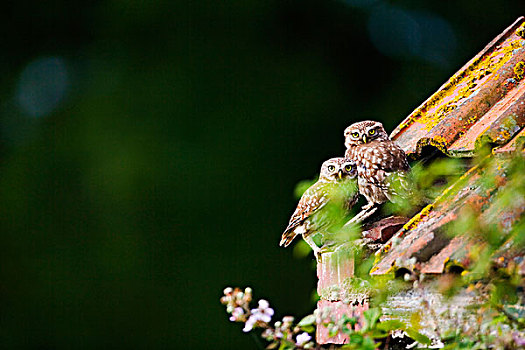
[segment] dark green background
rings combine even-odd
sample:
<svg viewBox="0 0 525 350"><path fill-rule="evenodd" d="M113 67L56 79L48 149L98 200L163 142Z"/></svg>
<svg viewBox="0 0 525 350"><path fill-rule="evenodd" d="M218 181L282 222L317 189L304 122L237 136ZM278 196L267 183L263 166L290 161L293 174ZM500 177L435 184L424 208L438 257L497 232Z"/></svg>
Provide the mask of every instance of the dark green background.
<svg viewBox="0 0 525 350"><path fill-rule="evenodd" d="M295 205L294 186L299 180L314 177L323 159L344 154L342 130L352 122L365 118L382 120L389 131L525 10L523 1L335 1L328 0L258 1L84 1L14 1L4 5L1 16L0 85L0 348L54 349L59 348L167 348L210 349L256 348L252 339L229 321L219 299L225 286L252 286L256 298L267 298L280 317L286 314L302 316L314 309L311 294L316 282L311 259L294 259L291 249L278 248L279 238ZM51 112L35 118L21 108L16 96L23 70L41 57L57 57L65 64L69 83L66 93Z"/></svg>

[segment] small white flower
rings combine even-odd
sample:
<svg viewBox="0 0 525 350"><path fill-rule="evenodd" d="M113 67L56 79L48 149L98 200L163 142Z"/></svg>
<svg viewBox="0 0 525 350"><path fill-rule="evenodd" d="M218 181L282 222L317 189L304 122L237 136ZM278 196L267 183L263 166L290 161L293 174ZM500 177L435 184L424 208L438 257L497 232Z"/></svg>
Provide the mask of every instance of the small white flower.
<svg viewBox="0 0 525 350"><path fill-rule="evenodd" d="M268 323L271 321L271 317L275 314L273 309L269 307L269 303L266 300L262 299L258 301L259 308L251 310L252 316L257 320Z"/></svg>
<svg viewBox="0 0 525 350"><path fill-rule="evenodd" d="M232 295L226 295L224 296L220 299L221 303L225 305L231 303L232 301Z"/></svg>
<svg viewBox="0 0 525 350"><path fill-rule="evenodd" d="M248 332L252 330L254 325L257 321L257 319L252 316L251 315L247 321L246 321L244 329L243 327L243 332Z"/></svg>
<svg viewBox="0 0 525 350"><path fill-rule="evenodd" d="M286 316L284 317L283 318L283 323L293 323L294 319L294 317L292 316Z"/></svg>
<svg viewBox="0 0 525 350"><path fill-rule="evenodd" d="M225 295L229 294L233 292L233 289L230 287L226 287L228 288L225 288L223 292Z"/></svg>
<svg viewBox="0 0 525 350"><path fill-rule="evenodd" d="M250 287L246 287L245 290L245 294L252 294L252 289Z"/></svg>
<svg viewBox="0 0 525 350"><path fill-rule="evenodd" d="M311 337L308 333L304 332L298 335L297 335L296 339L296 343L298 346L302 346L303 345L311 340Z"/></svg>
<svg viewBox="0 0 525 350"><path fill-rule="evenodd" d="M258 304L260 309L265 309L269 307L269 302L263 299L259 300Z"/></svg>
<svg viewBox="0 0 525 350"><path fill-rule="evenodd" d="M240 307L236 307L232 312L232 316L228 319L233 322L238 320L244 313L244 310Z"/></svg>

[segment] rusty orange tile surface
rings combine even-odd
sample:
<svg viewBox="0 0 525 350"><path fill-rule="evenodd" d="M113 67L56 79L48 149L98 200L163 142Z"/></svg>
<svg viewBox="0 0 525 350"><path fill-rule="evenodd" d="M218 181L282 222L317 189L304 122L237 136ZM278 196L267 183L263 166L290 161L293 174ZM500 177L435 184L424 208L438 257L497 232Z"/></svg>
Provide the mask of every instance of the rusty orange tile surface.
<svg viewBox="0 0 525 350"><path fill-rule="evenodd" d="M462 153L466 155L472 155L482 142L487 142L495 144L503 144L511 139L525 124L525 80L521 80L521 82L485 114L463 134L451 145L447 149L448 152L455 155Z"/></svg>
<svg viewBox="0 0 525 350"><path fill-rule="evenodd" d="M362 237L370 240L373 242L385 243L387 241L409 220L405 217L395 216L390 216L379 221L375 222L367 227L363 227Z"/></svg>
<svg viewBox="0 0 525 350"><path fill-rule="evenodd" d="M434 146L449 156L472 157L481 146L486 143L493 147L492 155L485 156L484 161L469 170L458 181L443 192L434 202L412 218L376 254L376 263L371 272L372 276L390 273L401 267L429 274L441 274L454 265L468 270L470 263L470 251L477 243L471 238L466 239L465 232L447 232L448 227L467 209L477 214L480 225L496 223L504 233L509 231L525 211L525 199L517 199L512 205L501 208L495 203L498 192L504 191L507 180L505 171L510 161L507 156L519 150L525 156L525 60L525 19L521 17L495 39L445 83L442 87L411 114L394 130L391 136L412 158L417 158L424 146ZM505 254L501 253L500 260L505 261ZM525 252L512 253L522 257ZM507 244L512 245L512 237ZM490 181L484 181L491 175Z"/></svg>
<svg viewBox="0 0 525 350"><path fill-rule="evenodd" d="M420 272L428 274L438 274L443 273L445 267L444 262L461 246L465 244L463 237L459 236L451 240L449 244L435 255L428 261L420 265Z"/></svg>
<svg viewBox="0 0 525 350"><path fill-rule="evenodd" d="M502 155L514 152L521 147L522 147L525 142L525 128L521 130L521 132L514 136L514 138L504 146L497 148L493 150L493 153L497 155Z"/></svg>
<svg viewBox="0 0 525 350"><path fill-rule="evenodd" d="M477 55L448 80L443 86L412 113L390 134L409 155L418 155L424 146L430 145L436 147L446 154L456 156L471 156L481 135L489 136L497 142L504 143L523 127L524 96L525 86L523 82L525 65L525 38L517 34L518 29L524 26L524 17L520 18L490 43ZM493 127L499 125L499 129Z"/></svg>
<svg viewBox="0 0 525 350"><path fill-rule="evenodd" d="M417 269L425 273L442 273L445 269L447 263L451 261L458 265L468 268L469 263L468 248L472 242L460 237L466 232L447 232L448 225L461 215L467 210L477 214L479 222L497 222L501 225L511 226L525 210L525 199L511 208L499 208L493 206L495 197L500 190L504 190L506 181L505 169L510 160L487 157L486 162L498 162L490 167L495 181L486 182L487 170L483 163L473 168L446 190L444 195L438 197L435 201L423 215L416 215L417 220L407 223L385 246L383 250L378 252L378 258L376 264L371 271L371 275L380 275L390 273L401 267L411 270ZM412 258L416 258L415 266L408 266L404 263Z"/></svg>

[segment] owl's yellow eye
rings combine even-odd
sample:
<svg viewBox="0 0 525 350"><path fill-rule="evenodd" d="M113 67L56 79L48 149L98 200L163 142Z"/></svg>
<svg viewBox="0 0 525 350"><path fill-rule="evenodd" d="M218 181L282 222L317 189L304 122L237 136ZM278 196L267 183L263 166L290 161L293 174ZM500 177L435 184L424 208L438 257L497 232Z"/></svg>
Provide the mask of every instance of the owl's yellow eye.
<svg viewBox="0 0 525 350"><path fill-rule="evenodd" d="M329 171L332 172L335 170L335 166L333 165L329 165L328 168Z"/></svg>
<svg viewBox="0 0 525 350"><path fill-rule="evenodd" d="M368 131L369 135L374 135L376 132L376 130L374 129L372 129Z"/></svg>
<svg viewBox="0 0 525 350"><path fill-rule="evenodd" d="M346 172L351 172L352 170L352 166L348 164L349 165L346 165L344 169L345 169Z"/></svg>
<svg viewBox="0 0 525 350"><path fill-rule="evenodd" d="M359 133L358 132L354 132L350 135L355 138L359 137Z"/></svg>

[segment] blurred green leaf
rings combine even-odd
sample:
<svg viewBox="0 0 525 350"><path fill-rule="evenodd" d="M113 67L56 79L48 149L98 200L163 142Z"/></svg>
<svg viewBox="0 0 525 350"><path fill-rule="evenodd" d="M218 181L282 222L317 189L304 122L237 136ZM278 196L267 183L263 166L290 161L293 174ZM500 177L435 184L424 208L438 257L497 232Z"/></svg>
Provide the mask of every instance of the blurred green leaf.
<svg viewBox="0 0 525 350"><path fill-rule="evenodd" d="M315 331L315 327L313 325L310 325L306 326L302 326L300 327L304 332L311 333Z"/></svg>
<svg viewBox="0 0 525 350"><path fill-rule="evenodd" d="M376 328L372 330L367 332L367 333L371 338L376 339L381 339L387 337L389 333L383 330L381 330Z"/></svg>
<svg viewBox="0 0 525 350"><path fill-rule="evenodd" d="M352 344L362 344L363 340L363 335L362 335L358 333L353 333L349 335L349 343Z"/></svg>
<svg viewBox="0 0 525 350"><path fill-rule="evenodd" d="M425 345L429 345L431 344L431 340L426 336L418 332L418 331L411 327L410 327L405 330L405 331L408 335L408 336L416 341L421 344Z"/></svg>
<svg viewBox="0 0 525 350"><path fill-rule="evenodd" d="M338 334L338 330L337 327L333 327L333 324L331 324L328 328L328 333L329 337L332 337Z"/></svg>
<svg viewBox="0 0 525 350"><path fill-rule="evenodd" d="M379 319L381 313L379 308L371 308L363 312L363 316L365 321L364 323L363 332L365 332L373 328Z"/></svg>
<svg viewBox="0 0 525 350"><path fill-rule="evenodd" d="M317 179L316 177L315 179L309 180L303 180L298 183L297 184L294 190L294 195L296 199L299 199L309 187L316 183Z"/></svg>
<svg viewBox="0 0 525 350"><path fill-rule="evenodd" d="M304 317L298 324L298 326L302 327L312 325L316 322L316 316L312 314Z"/></svg>
<svg viewBox="0 0 525 350"><path fill-rule="evenodd" d="M308 257L312 250L308 244L303 240L299 238L293 247L293 255L296 259L300 259Z"/></svg>
<svg viewBox="0 0 525 350"><path fill-rule="evenodd" d="M280 350L291 350L295 348L295 343L286 339L281 339L281 343L279 349Z"/></svg>
<svg viewBox="0 0 525 350"><path fill-rule="evenodd" d="M361 349L364 350L373 350L377 348L380 344L381 343L376 344L373 339L369 337L365 337L363 340Z"/></svg>
<svg viewBox="0 0 525 350"><path fill-rule="evenodd" d="M377 329L387 332L394 331L392 330L405 329L406 325L402 322L398 320L394 319L385 321L380 322L377 326Z"/></svg>
<svg viewBox="0 0 525 350"><path fill-rule="evenodd" d="M279 348L280 343L275 341L271 343L265 348L269 350L276 349L278 346Z"/></svg>

